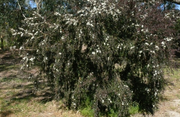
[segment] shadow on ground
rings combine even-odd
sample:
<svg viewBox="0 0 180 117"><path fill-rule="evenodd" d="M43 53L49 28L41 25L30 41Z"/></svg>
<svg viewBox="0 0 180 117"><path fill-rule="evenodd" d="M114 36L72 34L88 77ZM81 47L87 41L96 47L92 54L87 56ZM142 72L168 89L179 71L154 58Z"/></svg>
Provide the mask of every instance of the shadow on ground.
<svg viewBox="0 0 180 117"><path fill-rule="evenodd" d="M52 101L54 96L53 92L48 87L44 86L46 84L42 83L40 85L39 90L35 89L35 87L33 81L28 79L28 73L19 73L20 65L19 66L20 59L15 59L11 54L10 56L11 53L6 52L2 55L1 53L0 56L0 117L5 117L9 116L14 113L18 111L18 110L11 109L18 104L24 101L27 102L32 101L36 101L40 103L45 103L49 101Z"/></svg>

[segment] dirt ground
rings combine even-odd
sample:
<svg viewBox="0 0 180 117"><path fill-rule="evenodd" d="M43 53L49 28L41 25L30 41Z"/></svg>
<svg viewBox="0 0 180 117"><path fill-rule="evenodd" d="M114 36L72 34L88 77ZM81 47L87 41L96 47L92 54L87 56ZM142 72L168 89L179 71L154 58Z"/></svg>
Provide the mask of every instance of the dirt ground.
<svg viewBox="0 0 180 117"><path fill-rule="evenodd" d="M30 74L35 74L37 71L36 67L34 70L28 71L23 72L19 71L20 65L20 59L19 59L14 56L13 57L11 52L3 52L3 54L0 50L0 117L82 117L78 111L74 112L75 111L70 111L66 109L62 109L58 108L61 107L62 103L60 102L54 101L51 97L51 91L48 91L48 89L44 89L44 93L43 91L39 92L35 90L32 81L28 78ZM163 100L159 103L159 108L153 116L151 115L147 115L147 117L180 117L180 80L179 78L180 74L180 70L176 71L172 74L166 75L167 80L168 79L169 83L163 95ZM143 115L141 114L136 114L131 116L132 117L143 117Z"/></svg>
<svg viewBox="0 0 180 117"><path fill-rule="evenodd" d="M33 84L31 79L29 79L29 75L35 75L38 70L37 68L36 68L32 70L23 71L23 72L19 70L21 65L20 63L20 59L12 54L11 52L3 52L3 54L0 50L0 117L82 117L78 111L74 112L63 108L64 109L59 109L60 106L61 108L62 103L54 100L53 99L51 95L53 93L47 89L46 89L39 91L34 88Z"/></svg>

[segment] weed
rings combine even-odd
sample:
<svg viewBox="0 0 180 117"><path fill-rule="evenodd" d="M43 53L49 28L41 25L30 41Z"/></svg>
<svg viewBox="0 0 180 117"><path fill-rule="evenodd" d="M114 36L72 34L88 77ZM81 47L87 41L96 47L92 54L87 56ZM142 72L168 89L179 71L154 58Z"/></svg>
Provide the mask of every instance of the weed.
<svg viewBox="0 0 180 117"><path fill-rule="evenodd" d="M83 107L82 108L80 111L81 114L86 117L93 117L94 115L94 110L90 107L92 107L92 101L91 103L90 98L87 98L85 101L85 106Z"/></svg>
<svg viewBox="0 0 180 117"><path fill-rule="evenodd" d="M133 105L129 107L129 111L130 115L133 115L138 113L139 111L139 106L137 105Z"/></svg>
<svg viewBox="0 0 180 117"><path fill-rule="evenodd" d="M93 117L94 116L94 112L90 106L89 106L85 108L84 108L81 110L80 111L81 114L86 117Z"/></svg>
<svg viewBox="0 0 180 117"><path fill-rule="evenodd" d="M109 117L118 117L118 114L112 109L111 108L109 115L108 113Z"/></svg>

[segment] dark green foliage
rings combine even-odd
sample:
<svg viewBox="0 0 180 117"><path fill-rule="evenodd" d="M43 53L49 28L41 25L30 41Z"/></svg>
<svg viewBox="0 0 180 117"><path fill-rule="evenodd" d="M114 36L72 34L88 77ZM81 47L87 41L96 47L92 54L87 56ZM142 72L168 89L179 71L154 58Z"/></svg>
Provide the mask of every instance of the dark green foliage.
<svg viewBox="0 0 180 117"><path fill-rule="evenodd" d="M37 62L42 71L41 74L46 74L45 78L49 85L55 93L55 99L62 99L68 108L77 109L84 107L84 106L88 108L86 102L89 103L94 112L94 116L97 116L101 114L109 116L129 116L129 106L131 106L132 102L137 102L140 111L153 114L159 100L159 96L164 87L163 65L167 63L169 59L170 41L173 36L173 32L170 28L172 24L171 20L164 17L161 11L157 9L157 4L151 7L141 6L137 6L135 2L117 2L113 1L87 1L83 2L77 7L73 9L72 6L76 4L76 1L67 2L67 6L72 10L67 10L63 7L59 7L59 12L55 12L55 14L49 14L42 16L35 12L32 17L24 20L25 25L19 34L27 38L20 48L24 63L22 68L33 65ZM23 49L32 49L32 54ZM166 28L168 28L169 32L163 27L166 22ZM36 80L37 86L39 81L38 77Z"/></svg>

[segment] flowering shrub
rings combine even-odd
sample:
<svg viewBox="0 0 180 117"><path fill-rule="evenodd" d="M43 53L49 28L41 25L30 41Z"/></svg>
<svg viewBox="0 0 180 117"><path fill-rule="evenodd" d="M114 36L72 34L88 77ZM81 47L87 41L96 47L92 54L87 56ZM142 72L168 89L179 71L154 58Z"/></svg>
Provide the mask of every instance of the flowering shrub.
<svg viewBox="0 0 180 117"><path fill-rule="evenodd" d="M170 17L166 18L160 9L158 9L159 2L150 5L126 0L127 1L107 0L87 0L82 3L80 8L72 7L71 12L66 10L66 6L62 6L59 12L47 16L43 16L35 11L32 17L24 19L24 27L19 28L19 31L13 31L14 35L18 35L27 38L20 48L23 64L22 69L38 64L42 71L41 73L45 74L48 82L54 92L57 99L64 99L66 105L70 108L78 109L83 106L83 103L87 98L91 100L92 107L94 110L95 116L99 116L99 112L108 113L112 110L118 114L118 116L127 116L129 106L134 101L139 104L140 111L153 113L159 99L160 92L163 90L164 84L163 72L162 69L164 64L168 62L171 41L173 40L173 32L170 28L173 24ZM31 48L32 52L26 50ZM67 4L71 6L71 1ZM76 3L72 2L72 6Z"/></svg>

